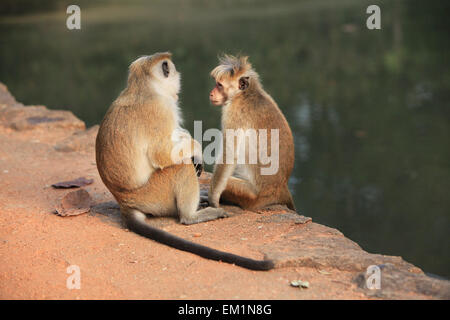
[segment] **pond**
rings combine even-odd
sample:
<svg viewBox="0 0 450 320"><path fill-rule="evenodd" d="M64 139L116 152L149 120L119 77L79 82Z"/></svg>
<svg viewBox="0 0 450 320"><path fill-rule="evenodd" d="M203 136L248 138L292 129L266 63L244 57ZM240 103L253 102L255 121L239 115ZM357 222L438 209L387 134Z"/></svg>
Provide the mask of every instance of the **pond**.
<svg viewBox="0 0 450 320"><path fill-rule="evenodd" d="M99 123L110 104L125 86L128 65L138 56L170 50L183 79L180 99L187 129L193 133L193 120L203 120L203 130L220 127L220 108L209 105L208 94L214 83L209 75L220 53L246 53L261 77L265 88L279 104L294 132L296 160L290 186L299 212L322 224L336 228L370 252L401 256L430 273L450 277L449 241L450 222L450 80L448 31L450 24L444 4L436 1L378 1L381 8L381 30L368 30L366 9L371 1L353 0L311 0L297 1L241 0L215 1L201 0L129 1L125 4L119 1L78 1L81 8L81 30L67 30L67 1L46 1L47 7L27 7L26 1L8 1L1 4L0 29L0 81L5 83L18 100L26 104L43 104L50 108L70 110L90 126Z"/></svg>

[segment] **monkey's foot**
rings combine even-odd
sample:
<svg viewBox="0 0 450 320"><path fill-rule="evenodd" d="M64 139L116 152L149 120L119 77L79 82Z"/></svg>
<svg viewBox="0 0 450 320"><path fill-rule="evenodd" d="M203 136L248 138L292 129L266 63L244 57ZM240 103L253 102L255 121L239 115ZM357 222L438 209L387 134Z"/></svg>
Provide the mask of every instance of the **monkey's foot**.
<svg viewBox="0 0 450 320"><path fill-rule="evenodd" d="M183 224L187 225L199 223L218 219L228 217L228 215L225 210L224 210L220 208L215 208L207 207L196 212L194 217L180 217L180 222Z"/></svg>

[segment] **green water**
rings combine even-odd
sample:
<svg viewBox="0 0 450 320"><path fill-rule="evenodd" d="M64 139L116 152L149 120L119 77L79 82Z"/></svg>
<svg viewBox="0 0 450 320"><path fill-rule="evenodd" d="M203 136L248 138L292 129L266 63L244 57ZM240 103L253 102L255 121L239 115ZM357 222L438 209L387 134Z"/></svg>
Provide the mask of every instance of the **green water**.
<svg viewBox="0 0 450 320"><path fill-rule="evenodd" d="M137 56L169 50L174 54L174 61L183 77L181 101L186 126L193 134L193 120L203 120L203 129L219 127L220 116L219 109L208 104L208 95L213 83L208 73L216 64L219 52L246 53L263 80L266 89L280 105L293 130L296 148L296 164L290 184L298 210L317 222L336 228L370 252L401 256L429 272L450 277L449 245L450 187L450 59L448 3L435 1L377 1L382 10L382 29L371 31L365 27L367 6L373 2L360 0L296 1L241 0L215 1L202 0L128 1L80 1L82 27L80 31L67 31L65 9L70 2L56 0L44 2L46 6L27 6L25 1L6 0L0 6L0 79L19 100L26 104L44 104L50 108L71 110L89 125L99 123L109 105L125 85L127 67Z"/></svg>

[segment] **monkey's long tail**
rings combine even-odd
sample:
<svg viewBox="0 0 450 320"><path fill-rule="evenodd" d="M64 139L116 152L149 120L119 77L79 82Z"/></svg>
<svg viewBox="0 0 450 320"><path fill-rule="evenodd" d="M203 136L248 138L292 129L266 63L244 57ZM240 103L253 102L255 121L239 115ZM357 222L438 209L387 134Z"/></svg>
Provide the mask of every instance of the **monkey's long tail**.
<svg viewBox="0 0 450 320"><path fill-rule="evenodd" d="M135 214L131 214L126 219L127 227L138 234L145 237L180 250L190 252L205 258L237 265L249 269L262 271L269 270L274 268L274 263L270 260L256 260L218 250L192 242L171 234L167 232L151 226Z"/></svg>

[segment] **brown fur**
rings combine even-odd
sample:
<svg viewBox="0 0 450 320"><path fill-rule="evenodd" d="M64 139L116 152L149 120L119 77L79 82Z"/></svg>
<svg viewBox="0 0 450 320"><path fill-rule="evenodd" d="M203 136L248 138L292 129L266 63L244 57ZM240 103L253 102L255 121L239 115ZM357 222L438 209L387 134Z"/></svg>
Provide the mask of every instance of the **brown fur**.
<svg viewBox="0 0 450 320"><path fill-rule="evenodd" d="M234 164L216 164L209 193L209 203L217 207L219 200L236 204L245 209L256 209L275 204L286 204L290 209L296 210L290 193L287 184L294 165L294 148L292 132L284 116L276 103L268 93L264 91L260 83L259 78L246 57L238 57L226 56L221 59L221 64L211 72L217 83L215 88L211 92L210 97L212 104L223 105L222 112L222 129L224 137L224 160L226 156L226 129L267 129L268 149L270 155L270 129L279 129L279 169L275 175L260 175L260 168L264 166L259 162L255 164L238 165ZM248 87L243 90L239 89L239 81L243 78L248 81ZM247 178L242 176L239 171L247 172ZM248 141L246 150L248 158Z"/></svg>
<svg viewBox="0 0 450 320"><path fill-rule="evenodd" d="M171 86L171 80L177 86L180 78L173 65L172 70L174 80L159 78L155 73L154 67L163 60L172 64L170 53L161 53L148 57L143 57L135 61L130 67L127 87L113 103L101 123L96 142L96 156L98 170L103 181L119 203L124 217L134 210L154 215L179 215L182 222L191 223L197 220L196 211L199 199L199 187L193 166L174 162L171 152L176 145L189 145L194 152L183 155L181 150L181 157L189 159L195 155L194 145L199 144L189 137L175 143L172 138L172 133L178 127L176 97L179 90L175 90L168 95L162 95L160 91ZM158 84L158 81L167 81L168 84ZM219 216L223 216L223 212L216 212ZM186 197L191 200L182 202ZM197 155L201 159L201 153Z"/></svg>
<svg viewBox="0 0 450 320"><path fill-rule="evenodd" d="M179 216L181 223L190 224L208 221L227 216L224 210L210 207L197 211L199 203L199 185L191 157L201 159L201 146L189 134L181 129L177 103L180 80L169 53L159 53L154 55L136 60L130 67L127 87L112 104L101 123L96 141L96 158L98 171L103 181L120 205L121 214L128 228L141 235L181 250L188 251L209 259L220 260L256 270L267 270L273 268L273 262L264 260L258 261L220 251L188 241L151 226L145 222L145 214L160 216ZM179 154L181 160L187 159L187 163L178 163L172 156L172 150L181 146ZM179 132L183 133L176 139L173 134Z"/></svg>

